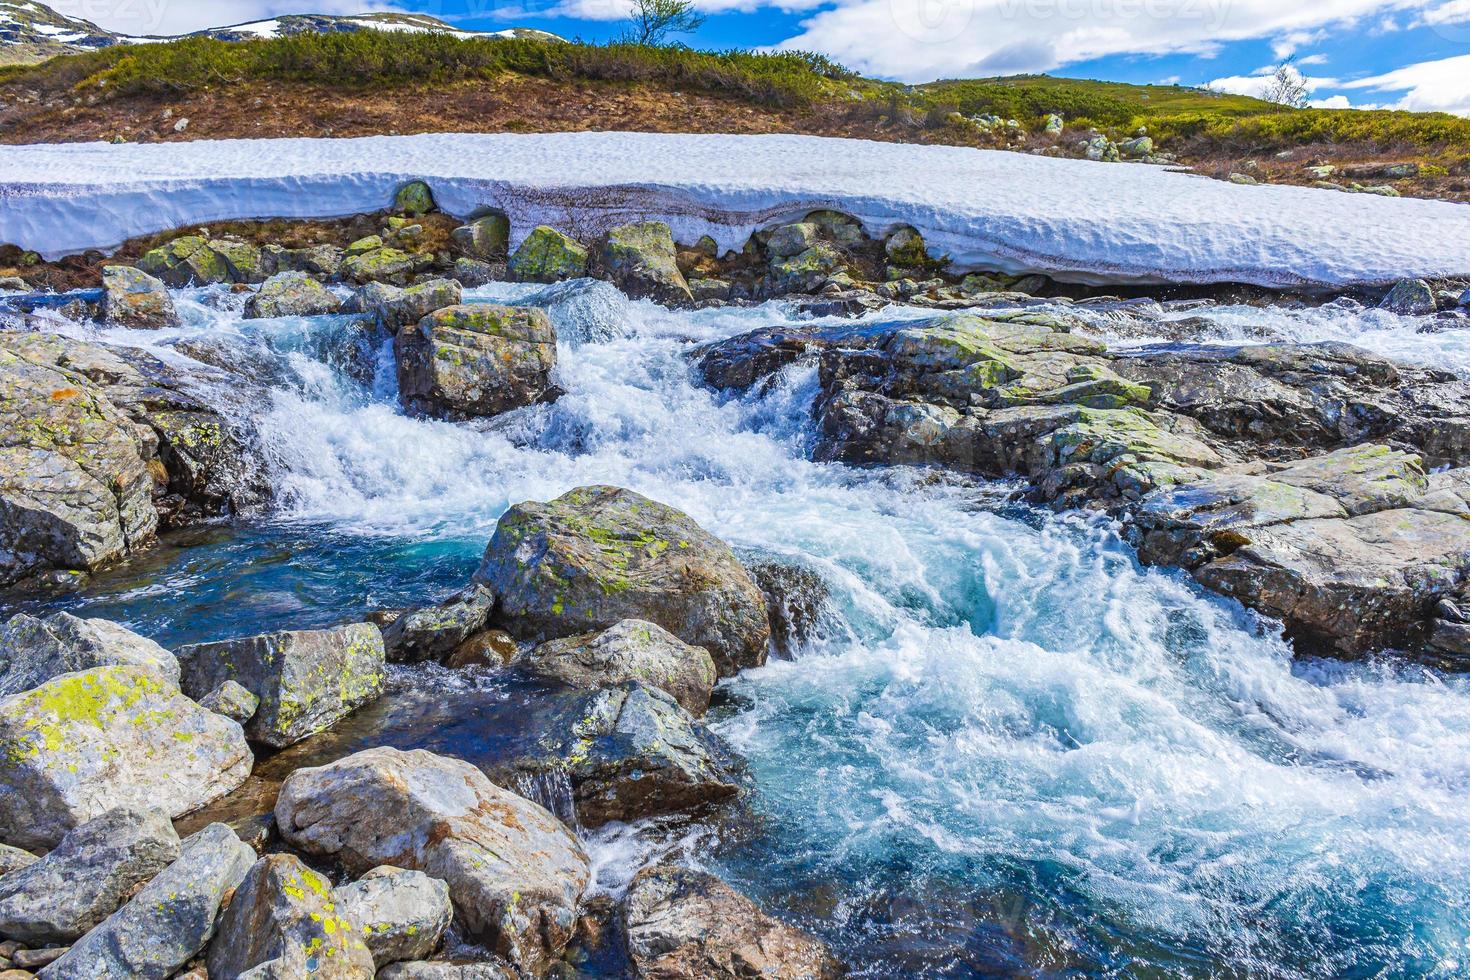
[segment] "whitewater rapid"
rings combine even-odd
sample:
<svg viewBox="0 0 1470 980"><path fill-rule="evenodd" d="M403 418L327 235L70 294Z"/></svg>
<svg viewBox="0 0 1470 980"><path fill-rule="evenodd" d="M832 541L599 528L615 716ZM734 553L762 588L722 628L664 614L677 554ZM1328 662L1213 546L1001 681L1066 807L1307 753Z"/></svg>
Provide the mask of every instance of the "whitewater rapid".
<svg viewBox="0 0 1470 980"><path fill-rule="evenodd" d="M684 355L691 346L783 320L783 306L676 313L626 299L604 283L579 282L552 287L490 285L470 297L544 305L558 327L560 400L474 426L407 418L396 407L389 350L346 318L242 321L239 298L220 287L179 293L182 329L101 333L176 358L205 347L270 379L259 425L280 494L276 509L253 525L195 535L189 548L165 546L68 601L91 614L115 616L168 643L339 621L369 605L431 600L464 582L504 508L594 482L624 485L684 510L748 558L778 557L817 572L832 593L821 632L796 655L728 681L713 724L748 760L756 789L750 826L670 835L656 828L612 828L591 840L601 886L614 891L651 848L674 846L832 943L861 976L1064 975L1464 975L1470 964L1470 682L1398 663L1295 661L1275 627L1168 570L1142 569L1106 520L1038 512L1007 502L1006 490L904 469L857 470L807 459L814 369L795 367L765 395L728 399L696 385ZM1470 350L1457 334L1417 335L1414 321L1342 305L1316 310L1207 310L1219 338L1269 330L1297 339L1346 338L1470 372Z"/></svg>

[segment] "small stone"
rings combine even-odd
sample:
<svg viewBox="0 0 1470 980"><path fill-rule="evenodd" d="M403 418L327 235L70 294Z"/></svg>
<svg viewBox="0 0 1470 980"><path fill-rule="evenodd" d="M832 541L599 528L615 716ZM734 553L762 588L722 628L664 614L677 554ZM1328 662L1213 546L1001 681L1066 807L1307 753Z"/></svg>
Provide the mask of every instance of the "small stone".
<svg viewBox="0 0 1470 980"><path fill-rule="evenodd" d="M0 843L0 877L31 864L39 859L36 855L23 849ZM5 955L0 950L0 956Z"/></svg>
<svg viewBox="0 0 1470 980"><path fill-rule="evenodd" d="M371 870L356 882L335 889L338 901L349 917L360 926L366 944L377 967L405 960L421 960L436 951L450 923L453 911L448 886L442 881L417 871L407 871L391 866L381 866Z"/></svg>
<svg viewBox="0 0 1470 980"><path fill-rule="evenodd" d="M382 631L387 659L392 662L417 662L440 659L458 647L472 634L482 629L495 605L494 592L481 585L473 584L440 604L405 612Z"/></svg>
<svg viewBox="0 0 1470 980"><path fill-rule="evenodd" d="M234 680L226 680L199 701L200 706L231 719L244 726L256 712L260 703L260 698Z"/></svg>

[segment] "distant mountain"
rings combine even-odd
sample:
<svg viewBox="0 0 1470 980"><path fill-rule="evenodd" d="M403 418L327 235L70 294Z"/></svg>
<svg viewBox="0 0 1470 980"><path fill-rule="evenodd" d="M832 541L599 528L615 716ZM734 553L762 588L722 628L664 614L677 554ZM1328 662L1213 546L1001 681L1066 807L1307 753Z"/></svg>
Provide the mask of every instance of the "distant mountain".
<svg viewBox="0 0 1470 980"><path fill-rule="evenodd" d="M563 40L550 33L527 28L515 28L494 32L463 31L429 15L401 13L377 13L343 16L310 14L288 15L250 23L223 26L176 36L125 35L109 31L88 21L66 16L34 0L0 0L0 65L36 62L50 57L116 45L159 42L186 36L207 36L230 42L314 32L349 32L367 30L446 33L461 37L510 37L554 41Z"/></svg>

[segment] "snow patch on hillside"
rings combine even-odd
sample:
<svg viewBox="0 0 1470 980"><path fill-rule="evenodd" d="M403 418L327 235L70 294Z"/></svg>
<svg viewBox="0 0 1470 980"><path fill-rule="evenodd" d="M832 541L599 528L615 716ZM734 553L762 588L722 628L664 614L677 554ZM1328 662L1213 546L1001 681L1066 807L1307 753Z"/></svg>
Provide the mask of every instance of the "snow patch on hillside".
<svg viewBox="0 0 1470 980"><path fill-rule="evenodd" d="M1240 186L1140 165L1102 164L995 151L778 135L762 136L579 133L571 134L447 134L349 139L233 140L141 145L63 144L0 148L0 239L52 255L116 246L129 237L219 220L258 217L332 217L382 208L404 180L425 178L443 209L461 216L496 208L510 215L515 241L543 222L588 238L618 223L653 218L667 220L683 243L710 234L722 249L739 249L753 230L824 207L852 213L876 236L910 224L961 267L1040 272L1079 282L1245 282L1274 287L1328 287L1470 273L1470 209L1462 205L1279 186Z"/></svg>

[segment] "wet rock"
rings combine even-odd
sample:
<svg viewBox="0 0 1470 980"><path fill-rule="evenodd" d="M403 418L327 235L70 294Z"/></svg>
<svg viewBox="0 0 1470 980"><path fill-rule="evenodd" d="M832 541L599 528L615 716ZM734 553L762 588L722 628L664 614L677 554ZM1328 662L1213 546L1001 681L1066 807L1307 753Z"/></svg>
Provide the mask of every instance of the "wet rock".
<svg viewBox="0 0 1470 980"><path fill-rule="evenodd" d="M243 726L255 715L261 700L254 694L240 684L232 680L227 680L199 700L200 706L234 720Z"/></svg>
<svg viewBox="0 0 1470 980"><path fill-rule="evenodd" d="M820 242L791 257L775 259L770 263L765 281L765 293L769 296L778 296L790 293L808 293L816 291L829 277L846 270L847 264L843 255L836 247L826 242Z"/></svg>
<svg viewBox="0 0 1470 980"><path fill-rule="evenodd" d="M152 669L173 686L179 684L179 665L173 655L154 642L110 621L99 619L81 619L65 612L57 612L43 619L22 613L13 617L0 628L0 697L30 690L59 675L107 665L134 665Z"/></svg>
<svg viewBox="0 0 1470 980"><path fill-rule="evenodd" d="M732 296L732 284L728 279L695 277L688 280L688 286L692 297L695 302L724 301L730 300Z"/></svg>
<svg viewBox="0 0 1470 980"><path fill-rule="evenodd" d="M334 278L339 274L344 256L344 250L336 245L325 244L292 249L287 249L277 245L267 245L262 248L260 272L263 276L269 277L281 272L304 272L326 279Z"/></svg>
<svg viewBox="0 0 1470 980"><path fill-rule="evenodd" d="M472 288L485 285L503 278L505 274L505 263L493 264L482 261L460 257L455 260L451 276L465 288Z"/></svg>
<svg viewBox="0 0 1470 980"><path fill-rule="evenodd" d="M599 270L631 298L652 300L666 305L687 304L693 300L689 287L676 262L675 247L668 225L658 220L615 227L606 236L598 255Z"/></svg>
<svg viewBox="0 0 1470 980"><path fill-rule="evenodd" d="M219 921L208 955L208 973L211 980L235 980L251 969L284 957L305 967L301 975L323 980L372 980L374 964L362 937L360 925L347 917L334 898L330 883L291 854L273 854L260 859L249 870Z"/></svg>
<svg viewBox="0 0 1470 980"><path fill-rule="evenodd" d="M507 665L517 656L519 649L516 640L503 630L491 629L473 634L441 658L441 663L452 670L473 666L488 666L497 667Z"/></svg>
<svg viewBox="0 0 1470 980"><path fill-rule="evenodd" d="M103 321L109 324L142 329L158 329L177 325L178 317L174 304L162 281L136 268L120 265L109 265L103 267L103 294L101 310Z"/></svg>
<svg viewBox="0 0 1470 980"><path fill-rule="evenodd" d="M428 315L413 326L400 331L395 341L401 402L410 411L450 418L490 416L535 403L553 391L550 376L556 361L556 334L546 313L536 308L475 304L446 307Z"/></svg>
<svg viewBox="0 0 1470 980"><path fill-rule="evenodd" d="M504 259L507 253L510 230L509 218L502 214L488 214L451 231L451 239L463 254L470 258L485 261Z"/></svg>
<svg viewBox="0 0 1470 980"><path fill-rule="evenodd" d="M1405 279L1396 284L1380 303L1379 308L1387 311L1406 316L1421 316L1430 315L1436 312L1437 306L1432 288L1425 281L1416 279Z"/></svg>
<svg viewBox="0 0 1470 980"><path fill-rule="evenodd" d="M389 865L372 869L356 882L336 889L337 901L350 919L361 927L364 940L377 967L405 960L422 960L436 951L450 923L453 911L447 884L418 871L405 871Z"/></svg>
<svg viewBox="0 0 1470 980"><path fill-rule="evenodd" d="M200 699L231 679L261 699L244 730L248 739L280 749L324 729L381 694L384 678L384 648L381 632L371 624L359 623L326 630L281 632L182 647L177 652L182 668L184 691Z"/></svg>
<svg viewBox="0 0 1470 980"><path fill-rule="evenodd" d="M819 573L804 566L781 560L764 560L746 564L765 597L771 628L772 642L777 651L788 657L821 634L828 612L830 590Z"/></svg>
<svg viewBox="0 0 1470 980"><path fill-rule="evenodd" d="M394 662L416 662L441 659L452 652L473 634L483 629L495 605L495 594L483 585L473 584L438 605L407 611L382 630L387 660Z"/></svg>
<svg viewBox="0 0 1470 980"><path fill-rule="evenodd" d="M276 819L284 839L304 852L335 857L350 871L363 872L383 864L422 872L447 882L460 924L524 970L543 971L560 953L572 935L576 906L591 877L588 859L574 836L546 810L494 785L474 766L421 750L406 752L384 747L360 752L327 766L297 770L286 779L275 807Z"/></svg>
<svg viewBox="0 0 1470 980"><path fill-rule="evenodd" d="M452 279L435 279L406 288L401 288L380 283L370 283L358 289L343 306L343 312L372 316L376 323L393 333L417 323L426 315L439 309L460 303L462 292L460 283Z"/></svg>
<svg viewBox="0 0 1470 980"><path fill-rule="evenodd" d="M254 761L238 724L199 707L151 669L134 666L108 666L62 675L31 691L0 699L0 827L6 827L7 843L28 848L53 846L71 829L116 807L160 807L176 818L236 788L249 774Z"/></svg>
<svg viewBox="0 0 1470 980"><path fill-rule="evenodd" d="M551 283L584 276L587 270L588 252L585 247L573 239L547 226L537 226L516 250L508 263L508 271L513 281Z"/></svg>
<svg viewBox="0 0 1470 980"><path fill-rule="evenodd" d="M336 313L342 304L338 297L306 272L282 272L273 276L262 284L259 290L246 301L244 318L306 317Z"/></svg>
<svg viewBox="0 0 1470 980"><path fill-rule="evenodd" d="M167 815L157 810L111 809L69 831L48 855L0 879L0 935L31 945L67 943L80 938L117 910L137 885L146 882L178 857L180 842Z"/></svg>
<svg viewBox="0 0 1470 980"><path fill-rule="evenodd" d="M224 901L241 883L257 859L254 852L227 827L216 822L183 841L177 858L118 910L85 936L41 975L47 980L105 980L116 977L163 980L174 975L203 950L214 933L216 918Z"/></svg>
<svg viewBox="0 0 1470 980"><path fill-rule="evenodd" d="M519 638L551 639L606 629L627 618L654 622L685 642L708 649L722 677L764 662L769 632L763 597L729 548L680 511L624 489L602 486L577 488L549 503L529 502L513 506L501 518L476 577L499 595L499 615L506 628Z"/></svg>
<svg viewBox="0 0 1470 980"><path fill-rule="evenodd" d="M819 940L764 913L753 902L710 874L684 868L660 865L640 872L630 885L624 904L628 950L638 976L668 980L694 980L768 978L784 980L824 980L841 975L841 967Z"/></svg>
<svg viewBox="0 0 1470 980"><path fill-rule="evenodd" d="M23 849L0 843L0 877L35 862L39 858L35 854Z"/></svg>
<svg viewBox="0 0 1470 980"><path fill-rule="evenodd" d="M177 238L144 254L137 263L138 268L175 288L231 281L229 268L223 257L211 247L203 236L191 235Z"/></svg>
<svg viewBox="0 0 1470 980"><path fill-rule="evenodd" d="M705 649L687 644L655 624L629 618L603 631L549 641L538 646L520 663L521 669L536 677L588 689L618 685L628 681L639 681L670 694L689 714L700 716L706 711L717 676L713 660Z"/></svg>

